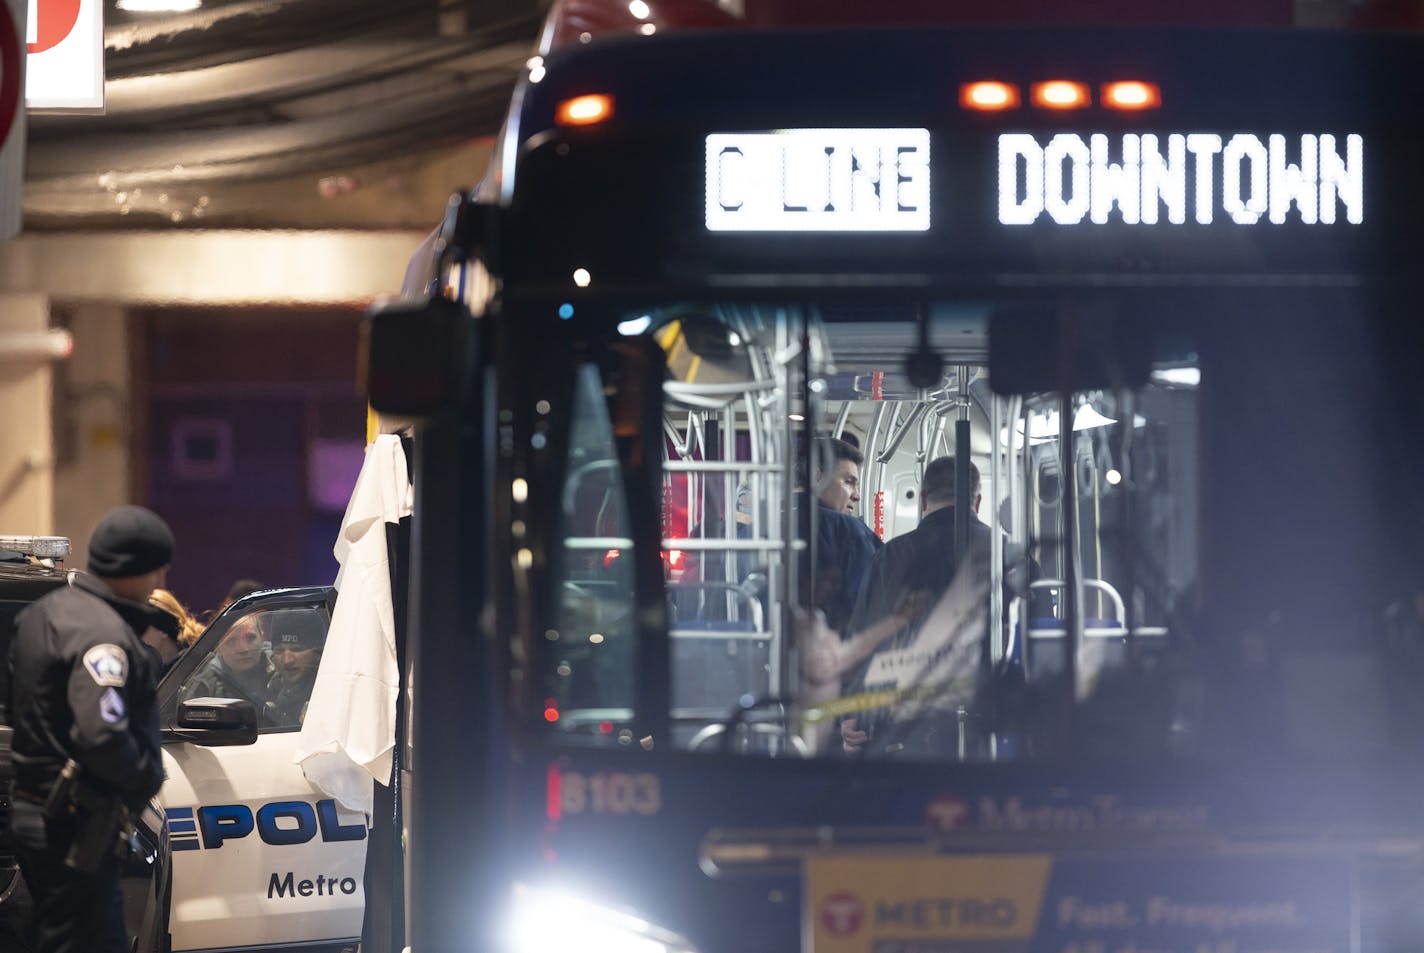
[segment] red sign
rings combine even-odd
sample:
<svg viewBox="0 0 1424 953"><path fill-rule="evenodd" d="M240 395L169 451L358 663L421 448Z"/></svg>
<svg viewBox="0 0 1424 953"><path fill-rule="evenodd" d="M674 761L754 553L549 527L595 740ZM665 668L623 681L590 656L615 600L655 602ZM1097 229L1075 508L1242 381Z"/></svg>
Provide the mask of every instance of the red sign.
<svg viewBox="0 0 1424 953"><path fill-rule="evenodd" d="M33 53L43 52L59 44L70 34L78 20L80 9L80 0L35 0L36 20L30 32L35 38L33 42L28 43L28 52Z"/></svg>
<svg viewBox="0 0 1424 953"><path fill-rule="evenodd" d="M860 897L853 893L840 891L825 898L821 905L819 916L823 928L830 934L836 936L849 936L858 932L864 920L865 906Z"/></svg>
<svg viewBox="0 0 1424 953"><path fill-rule="evenodd" d="M25 81L25 101L30 110L41 110L100 113L104 107L104 38L103 13L107 0L28 0L31 19L25 37L28 51Z"/></svg>
<svg viewBox="0 0 1424 953"><path fill-rule="evenodd" d="M18 29L8 3L0 0L0 148L7 142L20 101L21 85L20 55Z"/></svg>
<svg viewBox="0 0 1424 953"><path fill-rule="evenodd" d="M952 794L942 794L935 797L926 805L925 820L927 826L934 830L945 831L970 827L971 815L970 805L964 799Z"/></svg>
<svg viewBox="0 0 1424 953"><path fill-rule="evenodd" d="M23 178L26 130L23 81L25 57L23 39L25 24L26 0L0 0L0 241L9 240L18 234L21 227L23 204Z"/></svg>

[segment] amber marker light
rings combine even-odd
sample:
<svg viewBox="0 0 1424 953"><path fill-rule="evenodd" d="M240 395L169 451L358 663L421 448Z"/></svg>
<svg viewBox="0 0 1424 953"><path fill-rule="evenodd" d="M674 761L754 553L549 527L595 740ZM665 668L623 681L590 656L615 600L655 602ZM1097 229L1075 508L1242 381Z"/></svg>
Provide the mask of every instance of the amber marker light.
<svg viewBox="0 0 1424 953"><path fill-rule="evenodd" d="M1160 88L1155 84L1138 81L1118 81L1105 84L1101 89L1102 105L1108 108L1120 110L1139 110L1157 108L1161 105Z"/></svg>
<svg viewBox="0 0 1424 953"><path fill-rule="evenodd" d="M960 89L960 103L963 108L982 111L999 111L1017 108L1022 104L1018 87L1014 85L995 81L979 81L962 85Z"/></svg>
<svg viewBox="0 0 1424 953"><path fill-rule="evenodd" d="M1091 99L1088 88L1085 84L1063 80L1056 80L1034 84L1031 88L1031 101L1036 107L1060 110L1068 110L1084 108L1090 105Z"/></svg>
<svg viewBox="0 0 1424 953"><path fill-rule="evenodd" d="M603 94L589 94L562 101L558 105L555 112L556 124L564 126L581 126L597 124L612 117L614 102L611 96Z"/></svg>

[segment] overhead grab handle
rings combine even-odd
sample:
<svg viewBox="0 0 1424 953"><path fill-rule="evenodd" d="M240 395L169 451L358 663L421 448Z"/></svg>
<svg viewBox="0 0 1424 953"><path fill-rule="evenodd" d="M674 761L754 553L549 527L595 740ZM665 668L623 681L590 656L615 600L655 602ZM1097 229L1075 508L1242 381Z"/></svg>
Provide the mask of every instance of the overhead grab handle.
<svg viewBox="0 0 1424 953"><path fill-rule="evenodd" d="M886 464L893 458L906 437L926 410L926 404L916 404L892 435L885 448L876 458L879 463Z"/></svg>

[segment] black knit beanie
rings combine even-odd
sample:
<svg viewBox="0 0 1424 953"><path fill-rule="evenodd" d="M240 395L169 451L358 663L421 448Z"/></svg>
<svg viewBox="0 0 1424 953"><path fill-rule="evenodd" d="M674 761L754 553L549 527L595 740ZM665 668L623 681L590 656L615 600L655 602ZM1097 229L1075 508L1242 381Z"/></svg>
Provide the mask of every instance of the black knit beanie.
<svg viewBox="0 0 1424 953"><path fill-rule="evenodd" d="M171 563L175 546L174 536L166 522L154 512L139 506L123 505L113 509L102 518L90 538L88 568L95 575L110 578L128 578L152 572Z"/></svg>

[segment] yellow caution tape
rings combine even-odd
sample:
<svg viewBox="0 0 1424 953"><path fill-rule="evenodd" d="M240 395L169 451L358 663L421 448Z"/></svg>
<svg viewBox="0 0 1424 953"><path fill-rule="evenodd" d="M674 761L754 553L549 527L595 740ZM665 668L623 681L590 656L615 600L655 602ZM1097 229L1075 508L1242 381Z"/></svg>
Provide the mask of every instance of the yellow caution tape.
<svg viewBox="0 0 1424 953"><path fill-rule="evenodd" d="M849 714L887 707L906 701L920 701L941 695L952 688L954 682L942 682L932 684L911 686L905 689L887 689L860 693L839 698L807 708L801 718L803 725L813 725Z"/></svg>

